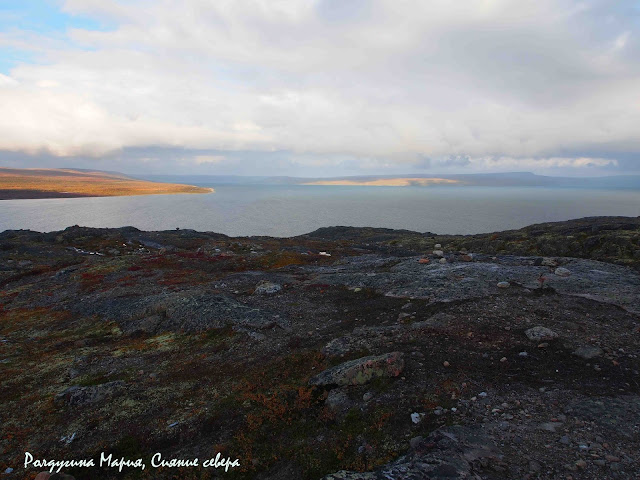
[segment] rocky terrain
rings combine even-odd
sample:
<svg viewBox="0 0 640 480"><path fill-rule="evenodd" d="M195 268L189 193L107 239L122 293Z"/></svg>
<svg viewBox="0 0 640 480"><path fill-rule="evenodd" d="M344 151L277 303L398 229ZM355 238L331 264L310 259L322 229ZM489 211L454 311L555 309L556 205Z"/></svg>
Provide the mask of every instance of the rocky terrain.
<svg viewBox="0 0 640 480"><path fill-rule="evenodd" d="M219 234L186 230L146 233L133 228L109 229L69 228L60 232L7 231L0 234L0 478L32 478L48 468L23 468L26 450L39 459L99 459L102 451L119 458L143 458L148 468L64 468L57 478L312 479L640 479L640 218L602 217L531 226L521 230L470 236L451 236L381 229L332 227L294 238L232 238ZM234 468L150 467L150 457L158 451L164 459L209 459L218 454L240 461Z"/></svg>

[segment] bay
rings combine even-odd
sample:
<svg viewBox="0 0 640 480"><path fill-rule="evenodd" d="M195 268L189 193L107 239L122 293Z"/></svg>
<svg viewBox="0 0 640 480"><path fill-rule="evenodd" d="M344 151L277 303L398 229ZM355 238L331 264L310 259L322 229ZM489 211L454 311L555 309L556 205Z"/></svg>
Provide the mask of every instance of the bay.
<svg viewBox="0 0 640 480"><path fill-rule="evenodd" d="M111 227L132 226L145 230L191 229L216 232L234 236L264 235L282 237L304 234L321 227L338 225L380 227L446 234L471 234L519 228L530 224L601 215L640 216L640 192L636 190L618 190L535 187L348 187L285 185L207 185L215 188L215 193L207 194L16 200L0 201L0 231L8 229L29 229L39 231L60 230L72 225L95 227Z"/></svg>

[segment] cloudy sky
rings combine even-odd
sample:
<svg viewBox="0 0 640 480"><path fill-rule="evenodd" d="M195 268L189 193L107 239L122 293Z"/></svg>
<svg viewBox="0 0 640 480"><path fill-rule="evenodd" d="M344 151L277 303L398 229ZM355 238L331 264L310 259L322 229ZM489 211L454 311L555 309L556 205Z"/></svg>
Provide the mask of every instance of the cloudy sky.
<svg viewBox="0 0 640 480"><path fill-rule="evenodd" d="M532 171L544 174L577 175L640 173L640 2L620 0L474 0L3 0L0 5L0 166L57 166L95 168L136 173L178 173L321 176L357 174L436 173L504 171Z"/></svg>

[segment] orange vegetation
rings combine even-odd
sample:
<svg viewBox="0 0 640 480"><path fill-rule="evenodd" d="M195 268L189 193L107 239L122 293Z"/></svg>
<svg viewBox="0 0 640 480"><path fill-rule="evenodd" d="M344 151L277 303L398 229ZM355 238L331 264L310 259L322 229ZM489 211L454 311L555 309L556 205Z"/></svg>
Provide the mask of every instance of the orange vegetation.
<svg viewBox="0 0 640 480"><path fill-rule="evenodd" d="M68 169L18 169L0 168L0 190L3 198L27 198L31 196L19 192L33 192L32 198L38 198L68 196L115 196L161 194L192 193L211 193L214 189L181 184L161 183L134 179L121 174L95 171L83 171Z"/></svg>

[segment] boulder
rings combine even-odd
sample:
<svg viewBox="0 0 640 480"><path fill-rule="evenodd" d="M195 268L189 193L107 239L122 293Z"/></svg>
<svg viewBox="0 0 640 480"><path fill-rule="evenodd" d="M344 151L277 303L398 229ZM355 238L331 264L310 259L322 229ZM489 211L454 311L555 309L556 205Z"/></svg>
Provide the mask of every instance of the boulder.
<svg viewBox="0 0 640 480"><path fill-rule="evenodd" d="M536 326L525 331L525 334L529 340L539 342L552 340L558 337L557 333L554 332L548 328L541 326Z"/></svg>
<svg viewBox="0 0 640 480"><path fill-rule="evenodd" d="M346 392L342 389L335 389L330 391L326 400L325 404L329 409L331 411L337 415L342 415L346 413L351 407L353 403L349 398Z"/></svg>
<svg viewBox="0 0 640 480"><path fill-rule="evenodd" d="M254 294L259 295L268 295L276 293L282 290L282 286L276 283L265 281L257 285L254 291Z"/></svg>
<svg viewBox="0 0 640 480"><path fill-rule="evenodd" d="M333 385L345 386L348 385L363 385L375 378L382 377L396 377L402 372L404 365L403 354L400 352L394 352L383 355L363 357L355 360L349 361L328 369L322 372L309 380L310 385L326 386Z"/></svg>
<svg viewBox="0 0 640 480"><path fill-rule="evenodd" d="M571 275L571 271L566 268L562 267L560 267L555 270L555 275L562 277L568 277Z"/></svg>

